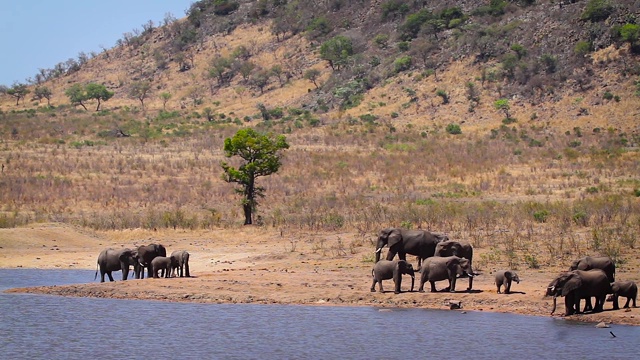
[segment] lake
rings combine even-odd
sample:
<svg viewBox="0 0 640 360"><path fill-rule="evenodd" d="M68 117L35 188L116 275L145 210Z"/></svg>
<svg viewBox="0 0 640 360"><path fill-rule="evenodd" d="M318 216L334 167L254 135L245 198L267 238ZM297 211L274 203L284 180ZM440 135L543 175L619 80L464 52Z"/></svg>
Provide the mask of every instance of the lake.
<svg viewBox="0 0 640 360"><path fill-rule="evenodd" d="M573 358L586 359L639 359L640 327L614 325L608 329L597 329L593 324L567 321L555 318L468 311L470 312L417 309L380 309L372 307L353 307L233 304L196 304L147 301L65 297L25 294L0 293L0 358L9 359L141 359L145 358L222 359L392 359L418 358L527 359L534 357L549 359ZM84 283L93 281L94 270L79 270L0 269L0 291L15 287Z"/></svg>

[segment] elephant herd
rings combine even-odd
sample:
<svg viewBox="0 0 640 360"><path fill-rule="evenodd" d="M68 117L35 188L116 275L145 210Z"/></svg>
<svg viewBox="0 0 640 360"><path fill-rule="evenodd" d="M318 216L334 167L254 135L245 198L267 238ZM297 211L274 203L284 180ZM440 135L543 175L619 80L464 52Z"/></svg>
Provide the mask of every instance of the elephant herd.
<svg viewBox="0 0 640 360"><path fill-rule="evenodd" d="M448 280L448 286L445 291L455 292L456 278L469 277L468 291L472 290L474 273L472 269L473 249L470 244L451 240L445 235L437 234L422 230L409 230L398 228L386 228L379 232L375 254L375 264L372 270L373 283L370 290L374 293L376 284L383 293L382 280L394 279L394 293L399 294L401 290L402 275L409 275L412 280L410 292L414 290L415 273L420 273L419 292L423 292L425 283L430 282L431 292L436 292L435 282ZM593 257L587 256L573 262L568 271L561 274L548 285L545 296L553 296L553 314L556 308L556 299L559 295L565 298L565 315L571 315L580 312L580 301L585 298L585 306L583 312L589 311L596 312L602 311L608 294L614 310L619 309L618 297L627 297L625 308L629 307L630 301L636 308L637 286L633 281L615 281L615 263L608 257ZM500 270L495 273L496 292L500 293L503 285L505 293L510 294L512 282L520 283L518 275L513 270ZM406 259L407 253L418 257L418 268L414 269ZM382 250L387 245L389 249L385 260L380 260ZM591 297L595 297L595 305L591 305ZM399 260L393 260L397 253Z"/></svg>
<svg viewBox="0 0 640 360"><path fill-rule="evenodd" d="M472 290L474 273L472 269L473 249L470 244L451 240L445 235L433 233L422 230L410 230L398 228L386 228L381 231L378 237L375 255L375 264L372 270L373 283L370 291L375 292L375 284L379 284L379 290L383 292L382 280L393 279L395 284L394 294L400 293L401 275L406 274L410 275L412 279L411 291L413 291L416 271L421 273L418 292L424 292L424 284L429 281L432 293L436 291L435 282L439 281L448 280L449 286L445 289L454 293L457 277L469 277L468 290ZM406 261L406 254L415 255L418 259L418 270ZM387 245L389 249L385 260L380 260L382 250ZM392 260L398 253L399 260Z"/></svg>
<svg viewBox="0 0 640 360"><path fill-rule="evenodd" d="M613 304L613 310L619 310L618 297L626 297L627 301L624 307L628 308L631 301L633 302L633 307L636 307L636 301L638 290L634 281L615 281L615 264L608 256L596 257L586 256L573 262L568 271L560 274L547 286L546 296L553 296L553 304L552 315L556 309L556 299L559 295L565 298L565 316L580 313L580 300L585 299L585 306L582 312L602 312L608 294ZM591 303L591 297L595 297L595 305Z"/></svg>
<svg viewBox="0 0 640 360"><path fill-rule="evenodd" d="M122 271L122 280L127 280L129 273L130 267L133 267L134 275L135 279L144 279L144 269L147 268L147 278L171 277L175 275L181 277L185 276L190 278L189 263L189 258L190 254L186 251L175 251L168 257L165 246L158 244L152 244L144 246L140 246L133 250L126 248L118 250L110 248L103 250L98 256L96 273L93 279L97 278L98 270L100 271L101 278L101 282L105 281L105 273L110 281L114 281L112 274L115 271Z"/></svg>

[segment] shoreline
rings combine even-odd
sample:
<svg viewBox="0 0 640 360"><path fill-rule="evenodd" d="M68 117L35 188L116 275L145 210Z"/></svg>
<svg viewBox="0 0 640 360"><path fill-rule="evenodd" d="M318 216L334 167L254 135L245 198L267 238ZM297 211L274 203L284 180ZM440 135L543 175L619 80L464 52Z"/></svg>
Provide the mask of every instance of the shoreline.
<svg viewBox="0 0 640 360"><path fill-rule="evenodd" d="M555 315L551 316L552 298L545 298L544 293L549 282L570 265L569 259L559 260L556 265L532 269L522 264L516 270L522 282L512 285L512 294L498 294L494 281L494 272L508 268L506 262L475 263L474 270L482 274L474 278L472 292L466 292L467 281L460 279L457 283L457 292L428 293L408 292L411 282L409 276L403 276L402 294L394 295L392 279L383 281L386 293L370 292L372 261L374 243L355 233L288 233L257 227L248 227L210 231L148 231L140 229L98 232L61 224L34 224L28 227L0 229L0 269L47 269L95 271L98 254L105 248L133 248L151 243L162 243L169 253L176 250L187 250L190 254L191 278L150 279L120 281L100 283L90 276L80 284L8 289L9 293L27 293L64 296L200 303L237 304L269 304L323 306L367 306L379 308L419 308L449 310L449 300L462 302L462 311L482 311L561 318L573 321L640 326L640 308L613 310L610 302L606 302L604 312L566 317L557 315L564 312L564 299L559 298ZM617 271L617 279L640 282L640 275L635 264L628 264ZM482 247L476 253L481 260L483 253L491 251L490 247ZM435 283L438 290L445 288L447 281ZM420 278L418 272L414 289L418 290ZM119 271L113 273L114 279L122 279ZM343 248L338 244L350 244Z"/></svg>
<svg viewBox="0 0 640 360"><path fill-rule="evenodd" d="M496 294L482 286L474 286L473 292L459 291L453 293L445 292L429 293L408 292L403 286L403 292L397 295L385 288L385 293L346 289L342 288L338 291L324 291L320 288L310 290L303 294L288 285L281 283L266 283L260 290L258 286L245 289L224 288L222 284L237 283L237 278L249 276L245 271L221 271L220 273L204 274L189 278L150 279L44 286L12 288L4 291L5 293L47 295L86 298L106 298L122 300L137 300L205 304L249 304L264 305L372 307L380 311L411 308L465 312L472 311L543 317L596 324L640 326L640 308L612 310L610 301L605 306L605 310L600 313L579 314L566 317L561 314L563 310L563 299L559 298L555 315L550 314L552 299L543 297L536 293L531 294L518 290L516 283L512 294ZM449 309L449 300L461 302L462 308L453 310ZM390 280L387 289L393 284Z"/></svg>

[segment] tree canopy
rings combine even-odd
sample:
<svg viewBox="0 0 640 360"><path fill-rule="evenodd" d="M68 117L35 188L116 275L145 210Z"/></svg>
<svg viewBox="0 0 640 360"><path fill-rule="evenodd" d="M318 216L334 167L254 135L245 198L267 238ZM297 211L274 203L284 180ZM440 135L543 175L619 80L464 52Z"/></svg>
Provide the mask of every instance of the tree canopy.
<svg viewBox="0 0 640 360"><path fill-rule="evenodd" d="M101 101L107 101L114 96L114 92L108 90L104 85L94 83L90 83L84 86L77 84L73 85L64 92L70 100L73 105L81 105L87 111L84 101L95 99L98 103L96 108L96 112L100 110Z"/></svg>
<svg viewBox="0 0 640 360"><path fill-rule="evenodd" d="M251 128L240 129L232 138L226 138L224 142L225 157L239 156L244 161L237 169L226 162L221 162L221 166L224 172L223 180L240 185L235 191L243 196L242 203L245 219L244 225L252 224L252 215L258 204L256 198L264 196L264 188L256 186L255 182L258 177L270 175L278 171L281 165L281 150L288 149L289 145L284 135L273 136L272 134L262 134Z"/></svg>

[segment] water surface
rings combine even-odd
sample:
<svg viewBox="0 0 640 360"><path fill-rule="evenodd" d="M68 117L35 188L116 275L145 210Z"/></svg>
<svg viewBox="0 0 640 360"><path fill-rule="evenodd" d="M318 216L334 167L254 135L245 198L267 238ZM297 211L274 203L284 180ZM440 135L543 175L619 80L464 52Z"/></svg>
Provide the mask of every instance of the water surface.
<svg viewBox="0 0 640 360"><path fill-rule="evenodd" d="M449 359L461 357L476 359L557 359L566 358L589 359L639 359L640 327L615 325L608 329L598 329L592 324L542 317L492 313L412 309L381 310L373 307L298 306L235 304L196 304L130 300L101 299L0 293L0 357L8 359L81 359L99 357L103 359L141 359L151 352L167 358L230 359L384 359L427 358ZM0 269L0 290L15 287L85 283L93 280L94 271L59 270Z"/></svg>

